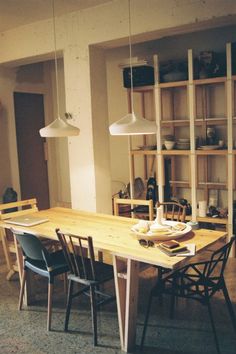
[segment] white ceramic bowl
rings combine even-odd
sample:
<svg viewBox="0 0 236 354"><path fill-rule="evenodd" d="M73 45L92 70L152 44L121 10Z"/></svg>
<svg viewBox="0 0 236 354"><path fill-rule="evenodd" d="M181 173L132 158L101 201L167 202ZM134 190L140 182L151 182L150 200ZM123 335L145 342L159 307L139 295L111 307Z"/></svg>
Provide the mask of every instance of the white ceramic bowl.
<svg viewBox="0 0 236 354"><path fill-rule="evenodd" d="M174 148L175 142L173 141L164 141L164 144L167 150L170 150Z"/></svg>

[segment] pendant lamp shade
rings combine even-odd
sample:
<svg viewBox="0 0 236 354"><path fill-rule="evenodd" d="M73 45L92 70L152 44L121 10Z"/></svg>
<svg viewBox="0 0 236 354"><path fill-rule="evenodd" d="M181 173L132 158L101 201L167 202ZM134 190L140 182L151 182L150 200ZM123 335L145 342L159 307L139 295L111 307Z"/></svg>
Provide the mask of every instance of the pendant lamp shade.
<svg viewBox="0 0 236 354"><path fill-rule="evenodd" d="M133 84L133 76L132 57L131 34L131 7L130 0L126 0L128 1L129 25L129 56L130 78L131 89L130 92L131 108L131 112L116 122L109 126L109 130L111 135L137 135L156 134L157 128L155 121L151 121L139 116L134 113Z"/></svg>
<svg viewBox="0 0 236 354"><path fill-rule="evenodd" d="M55 11L54 0L52 0L53 23L53 27L54 49L54 55L55 67L56 89L56 96L57 110L57 114L58 118L57 118L51 123L47 126L39 130L39 133L41 137L51 138L60 137L66 137L79 135L80 131L80 129L70 124L65 120L60 118L59 113L60 109L59 100L58 76L57 57L57 52L56 39L55 18Z"/></svg>
<svg viewBox="0 0 236 354"><path fill-rule="evenodd" d="M69 124L64 120L59 117L52 122L52 123L45 127L39 130L41 137L48 137L46 138L53 137L62 137L75 136L79 134L80 130L80 129L73 126Z"/></svg>
<svg viewBox="0 0 236 354"><path fill-rule="evenodd" d="M111 125L109 129L111 135L139 135L156 134L156 125L154 121L149 121L143 118L138 116L133 112L128 114L127 115Z"/></svg>

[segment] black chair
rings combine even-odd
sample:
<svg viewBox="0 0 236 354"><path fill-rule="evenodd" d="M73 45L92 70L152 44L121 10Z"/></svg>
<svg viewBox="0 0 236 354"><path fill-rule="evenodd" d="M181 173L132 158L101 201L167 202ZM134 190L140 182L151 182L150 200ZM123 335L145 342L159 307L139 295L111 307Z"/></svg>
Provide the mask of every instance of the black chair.
<svg viewBox="0 0 236 354"><path fill-rule="evenodd" d="M224 278L224 271L232 245L236 237L232 237L230 241L222 247L214 252L209 260L187 265L165 277L158 279L157 283L151 291L149 298L146 314L141 342L141 349L143 348L151 305L153 297L158 297L163 294L167 294L171 296L171 317L173 317L174 310L175 298L181 297L179 298L193 299L198 301L203 305L207 306L209 314L217 350L218 353L220 353L218 340L214 323L212 309L211 310L210 300L217 291L222 290L229 313L235 331L236 333L236 320L233 308L228 293Z"/></svg>
<svg viewBox="0 0 236 354"><path fill-rule="evenodd" d="M92 237L82 237L80 236L62 233L59 229L55 229L63 250L70 272L67 277L69 281L66 314L65 323L65 331L68 331L68 326L72 301L76 297L80 296L82 294L89 296L90 298L92 321L94 346L97 346L97 310L100 306L112 301L115 300L115 296L100 291L100 285L114 278L112 266L95 260ZM80 283L83 287L80 291L74 292L74 283Z"/></svg>
<svg viewBox="0 0 236 354"><path fill-rule="evenodd" d="M22 249L23 255L23 269L22 282L20 291L19 304L19 310L22 310L22 305L25 285L26 279L27 271L30 270L44 277L48 277L48 303L47 326L47 330L50 331L51 327L52 302L52 298L54 281L54 277L61 274L65 274L69 269L62 250L59 250L55 252L49 253L38 238L34 235L26 233L16 231L13 229L11 229Z"/></svg>

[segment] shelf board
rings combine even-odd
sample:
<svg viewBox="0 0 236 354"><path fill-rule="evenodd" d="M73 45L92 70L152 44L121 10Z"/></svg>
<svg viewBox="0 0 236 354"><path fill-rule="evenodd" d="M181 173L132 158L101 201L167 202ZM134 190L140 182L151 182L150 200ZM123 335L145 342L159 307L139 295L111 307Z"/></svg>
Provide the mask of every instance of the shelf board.
<svg viewBox="0 0 236 354"><path fill-rule="evenodd" d="M169 181L170 185L173 185L177 187L184 188L190 188L190 182L186 181L181 181L171 180Z"/></svg>
<svg viewBox="0 0 236 354"><path fill-rule="evenodd" d="M218 190L225 189L227 188L227 184L222 182L198 182L197 187L199 188L203 188L207 187L209 189L216 189Z"/></svg>
<svg viewBox="0 0 236 354"><path fill-rule="evenodd" d="M227 225L228 223L228 219L226 218L221 218L205 217L201 217L197 216L197 221L200 222L204 222L216 224L223 224Z"/></svg>
<svg viewBox="0 0 236 354"><path fill-rule="evenodd" d="M177 120L162 120L161 122L161 126L189 126L190 124L190 123L189 119L177 119L179 120L175 119Z"/></svg>
<svg viewBox="0 0 236 354"><path fill-rule="evenodd" d="M147 86L143 86L135 87L133 88L133 92L146 92L153 91L155 86L153 85L149 85ZM131 91L131 88L126 89L129 91Z"/></svg>
<svg viewBox="0 0 236 354"><path fill-rule="evenodd" d="M162 153L164 155L188 155L190 154L190 150L182 150L174 149L172 150L162 150L161 154Z"/></svg>
<svg viewBox="0 0 236 354"><path fill-rule="evenodd" d="M223 83L227 81L226 77L215 77L217 78L213 78L199 79L193 80L193 83L196 85L205 85L212 84Z"/></svg>
<svg viewBox="0 0 236 354"><path fill-rule="evenodd" d="M223 125L227 124L227 118L225 117L220 118L216 118L212 117L213 118L207 118L203 119L199 118L195 119L195 125L202 125L207 123L208 126L213 125Z"/></svg>
<svg viewBox="0 0 236 354"><path fill-rule="evenodd" d="M221 218L205 217L201 217L197 216L197 221L200 222L205 222L209 223L220 224L227 225L228 223L228 219L226 218ZM186 215L185 217L186 221L188 221L192 219L192 215ZM167 216L171 217L171 213L168 213Z"/></svg>
<svg viewBox="0 0 236 354"><path fill-rule="evenodd" d="M155 155L157 154L157 150L132 150L130 151L131 155L143 155L141 156L146 155Z"/></svg>
<svg viewBox="0 0 236 354"><path fill-rule="evenodd" d="M161 88L170 88L181 87L181 86L183 87L188 85L188 81L186 80L182 81L170 82L163 83L160 83L159 86Z"/></svg>
<svg viewBox="0 0 236 354"><path fill-rule="evenodd" d="M226 156L228 154L228 150L227 149L221 150L202 150L198 149L200 150L197 149L196 151L196 155L219 155Z"/></svg>

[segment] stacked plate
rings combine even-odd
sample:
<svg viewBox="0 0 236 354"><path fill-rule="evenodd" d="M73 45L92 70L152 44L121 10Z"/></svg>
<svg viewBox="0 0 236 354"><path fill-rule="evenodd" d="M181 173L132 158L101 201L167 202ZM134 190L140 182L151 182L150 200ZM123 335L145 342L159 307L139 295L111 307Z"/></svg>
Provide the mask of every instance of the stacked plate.
<svg viewBox="0 0 236 354"><path fill-rule="evenodd" d="M179 138L176 143L176 149L183 150L189 150L190 148L190 139L188 138Z"/></svg>

